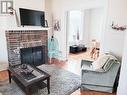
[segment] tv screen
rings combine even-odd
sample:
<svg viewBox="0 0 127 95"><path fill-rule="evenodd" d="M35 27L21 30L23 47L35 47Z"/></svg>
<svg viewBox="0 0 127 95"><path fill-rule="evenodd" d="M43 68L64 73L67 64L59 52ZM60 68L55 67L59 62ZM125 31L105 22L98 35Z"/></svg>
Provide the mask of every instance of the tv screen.
<svg viewBox="0 0 127 95"><path fill-rule="evenodd" d="M19 8L20 16L21 25L23 26L27 25L25 26L41 26L45 27L45 13L42 11L33 10L27 9Z"/></svg>

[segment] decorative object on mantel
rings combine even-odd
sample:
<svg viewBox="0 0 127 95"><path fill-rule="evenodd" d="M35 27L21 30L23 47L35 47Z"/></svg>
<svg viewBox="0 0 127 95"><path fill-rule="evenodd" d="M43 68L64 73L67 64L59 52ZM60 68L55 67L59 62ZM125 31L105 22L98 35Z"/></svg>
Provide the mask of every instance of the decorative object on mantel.
<svg viewBox="0 0 127 95"><path fill-rule="evenodd" d="M13 7L8 7L10 15L15 15L16 23L19 28L20 26L20 25L16 11Z"/></svg>
<svg viewBox="0 0 127 95"><path fill-rule="evenodd" d="M1 14L9 14L10 12L11 11L7 8L12 7L13 9L13 1L2 1L0 2L1 4Z"/></svg>
<svg viewBox="0 0 127 95"><path fill-rule="evenodd" d="M126 25L122 25L114 24L114 23L113 21L111 26L113 30L114 29L116 30L120 31L118 30L123 31L127 29L127 26Z"/></svg>
<svg viewBox="0 0 127 95"><path fill-rule="evenodd" d="M45 27L48 28L48 22L49 21L45 20Z"/></svg>

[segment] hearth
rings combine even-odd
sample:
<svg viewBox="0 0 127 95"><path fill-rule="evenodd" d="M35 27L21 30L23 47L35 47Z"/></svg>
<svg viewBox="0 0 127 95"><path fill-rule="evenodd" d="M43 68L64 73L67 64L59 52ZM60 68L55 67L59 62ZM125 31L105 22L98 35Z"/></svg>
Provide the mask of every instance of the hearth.
<svg viewBox="0 0 127 95"><path fill-rule="evenodd" d="M28 64L34 66L38 66L44 64L45 64L45 46L36 46L38 47L34 47L22 48L21 47L20 52L21 64Z"/></svg>
<svg viewBox="0 0 127 95"><path fill-rule="evenodd" d="M48 40L48 34L47 30L10 30L6 31L7 46L8 54L8 61L10 66L13 66L21 64L29 64L34 66L38 66L39 65L48 63L48 48L47 50L48 44L47 46Z"/></svg>

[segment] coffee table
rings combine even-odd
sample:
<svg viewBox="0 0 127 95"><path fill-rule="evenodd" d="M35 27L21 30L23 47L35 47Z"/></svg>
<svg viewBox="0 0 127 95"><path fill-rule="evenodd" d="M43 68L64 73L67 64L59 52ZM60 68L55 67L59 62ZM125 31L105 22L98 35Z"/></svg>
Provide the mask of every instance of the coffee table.
<svg viewBox="0 0 127 95"><path fill-rule="evenodd" d="M32 93L32 89L38 88L37 89L39 88L37 87L43 86L43 88L47 87L48 93L49 95L50 93L50 75L47 73L35 67L33 67L29 65L27 65L27 68L29 68L29 70L32 70L32 73L28 74L24 73L24 69L20 66L22 65L18 65L13 67L11 65L8 69L9 77L9 83L11 83L11 79L13 78L16 83L17 81L17 85L18 85L25 91L26 95L31 95ZM46 80L47 80L47 84L43 82Z"/></svg>

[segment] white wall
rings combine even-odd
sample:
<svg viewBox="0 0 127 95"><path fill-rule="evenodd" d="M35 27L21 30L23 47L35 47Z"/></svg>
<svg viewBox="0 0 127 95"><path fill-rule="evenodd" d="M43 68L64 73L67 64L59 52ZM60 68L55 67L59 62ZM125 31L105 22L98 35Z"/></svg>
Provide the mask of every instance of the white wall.
<svg viewBox="0 0 127 95"><path fill-rule="evenodd" d="M7 50L6 38L5 35L4 28L8 26L7 24L10 23L10 20L7 19L11 17L9 15L1 14L0 15L0 71L6 69L7 69L8 63L7 65L8 61ZM3 0L0 0L1 1ZM8 23L8 21L9 21L9 22Z"/></svg>
<svg viewBox="0 0 127 95"><path fill-rule="evenodd" d="M90 9L90 19L91 17L90 22L90 42L92 39L96 39L99 43L101 40L101 33L103 32L102 29L103 27L102 26L104 22L103 19L104 21L104 8L97 8L95 9Z"/></svg>
<svg viewBox="0 0 127 95"><path fill-rule="evenodd" d="M14 8L18 9L19 8L26 8L30 9L39 10L41 11L45 9L45 0L13 0L14 2Z"/></svg>
<svg viewBox="0 0 127 95"><path fill-rule="evenodd" d="M127 89L127 83L126 80L127 80L127 33L126 33L125 42L124 42L123 59L122 59L122 66L121 66L120 79L119 79L119 86L118 86L117 95L127 95L127 92L126 89ZM127 31L126 31L127 32Z"/></svg>
<svg viewBox="0 0 127 95"><path fill-rule="evenodd" d="M53 28L52 20L53 16L51 15L53 14L52 11L52 0L45 0L45 12L46 20L48 21L48 25L50 29L48 32L49 32L48 35L48 37L51 37L53 29L52 31L52 26Z"/></svg>
<svg viewBox="0 0 127 95"><path fill-rule="evenodd" d="M127 9L126 4L125 6L126 0L109 0L107 14L106 26L105 31L102 36L103 36L103 42L102 42L103 44L101 48L103 49L102 52L110 52L115 55L121 60L123 51L123 47L125 34L125 31L116 31L111 28L112 21L114 21L114 23L122 25L127 25L126 22L127 12L124 10Z"/></svg>
<svg viewBox="0 0 127 95"><path fill-rule="evenodd" d="M120 51L122 46L119 45L121 45L120 42L121 42L123 46L123 42L124 43L123 56L121 69L120 74L120 78L118 87L117 91L117 95L127 95L127 90L126 92L127 85L127 81L126 83L127 77L127 33L126 33L127 31L124 31L124 33L118 33L121 38L122 41L119 42L115 41L114 45L120 49ZM127 16L127 11L126 13L127 8L126 3L127 5L127 0L112 0L108 3L110 3L110 8L111 10L109 12L110 16L115 20L116 18L118 23L119 21L122 25L123 24L127 25L127 20L126 22ZM122 38L123 37L125 38L124 42Z"/></svg>
<svg viewBox="0 0 127 95"><path fill-rule="evenodd" d="M3 15L0 14L0 26L2 27L6 27L7 25L7 16Z"/></svg>
<svg viewBox="0 0 127 95"><path fill-rule="evenodd" d="M103 7L105 6L105 0L53 0L52 2L53 6L52 4L53 8L53 18L56 19L60 20L61 22L61 31L57 32L55 32L55 35L58 40L60 45L60 49L62 52L64 58L66 59L66 56L67 52L66 54L67 49L66 40L66 15L67 11L74 10L83 10L92 8Z"/></svg>
<svg viewBox="0 0 127 95"><path fill-rule="evenodd" d="M123 32L119 31L107 30L104 34L104 39L103 44L105 45L102 46L103 52L109 52L113 54L117 57L118 57L120 61L121 61L123 50L123 46L124 42L125 32L121 31Z"/></svg>
<svg viewBox="0 0 127 95"><path fill-rule="evenodd" d="M87 48L88 46L89 48L90 36L90 24L91 26L90 20L91 18L90 13L90 9L86 9L85 11L84 9L84 18L83 23L84 27L83 25L83 32L84 30L83 35L83 40Z"/></svg>
<svg viewBox="0 0 127 95"><path fill-rule="evenodd" d="M8 63L7 49L6 39L5 36L5 31L4 33L1 29L0 31L0 45L1 43L0 48L0 63Z"/></svg>
<svg viewBox="0 0 127 95"><path fill-rule="evenodd" d="M93 38L94 39L95 39L99 42L101 42L101 38L103 38L101 36L103 32L103 29L104 19L105 21L104 16L105 15L104 12L105 12L104 7L100 7L102 8L98 8L86 9L84 11L84 21L83 19L84 24L83 28L84 32L83 37L85 39L83 39L85 43L86 46L89 47L90 47L91 44L90 44Z"/></svg>

